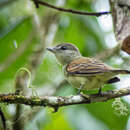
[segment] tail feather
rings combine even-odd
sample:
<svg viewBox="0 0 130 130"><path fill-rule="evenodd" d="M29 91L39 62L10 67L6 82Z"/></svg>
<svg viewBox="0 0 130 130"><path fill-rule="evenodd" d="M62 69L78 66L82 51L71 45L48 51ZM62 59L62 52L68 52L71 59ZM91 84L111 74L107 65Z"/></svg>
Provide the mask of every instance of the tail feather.
<svg viewBox="0 0 130 130"><path fill-rule="evenodd" d="M118 74L130 74L130 70L114 70L112 71Z"/></svg>
<svg viewBox="0 0 130 130"><path fill-rule="evenodd" d="M120 81L121 80L117 77L116 77L109 79L107 82L107 84L115 83Z"/></svg>

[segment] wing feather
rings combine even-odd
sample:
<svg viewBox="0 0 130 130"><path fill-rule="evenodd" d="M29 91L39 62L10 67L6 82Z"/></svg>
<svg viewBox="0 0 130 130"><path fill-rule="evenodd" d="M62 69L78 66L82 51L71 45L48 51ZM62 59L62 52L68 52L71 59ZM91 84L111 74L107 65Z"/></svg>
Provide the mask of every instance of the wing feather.
<svg viewBox="0 0 130 130"><path fill-rule="evenodd" d="M68 74L77 75L85 76L88 75L92 75L90 76L94 75L101 74L109 71L113 69L112 68L105 64L100 61L93 58L89 58L84 57L76 59L71 62L66 66L66 70Z"/></svg>

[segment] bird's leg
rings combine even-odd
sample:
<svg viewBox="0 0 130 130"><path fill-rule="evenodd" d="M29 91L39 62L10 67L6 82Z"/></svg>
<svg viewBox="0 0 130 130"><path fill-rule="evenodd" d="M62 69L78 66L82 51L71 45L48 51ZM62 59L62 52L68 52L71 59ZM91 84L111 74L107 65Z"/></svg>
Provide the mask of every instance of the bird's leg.
<svg viewBox="0 0 130 130"><path fill-rule="evenodd" d="M78 96L80 94L81 90L82 89L78 89L77 94Z"/></svg>
<svg viewBox="0 0 130 130"><path fill-rule="evenodd" d="M98 91L98 95L102 95L102 87L100 87Z"/></svg>
<svg viewBox="0 0 130 130"><path fill-rule="evenodd" d="M84 85L82 84L81 83L80 87L77 92L78 96L80 94L82 89Z"/></svg>
<svg viewBox="0 0 130 130"><path fill-rule="evenodd" d="M81 93L82 88L83 90L84 84L81 84L79 89L77 93L78 94L82 96L83 98L88 99L89 97L89 96L85 94L82 92Z"/></svg>

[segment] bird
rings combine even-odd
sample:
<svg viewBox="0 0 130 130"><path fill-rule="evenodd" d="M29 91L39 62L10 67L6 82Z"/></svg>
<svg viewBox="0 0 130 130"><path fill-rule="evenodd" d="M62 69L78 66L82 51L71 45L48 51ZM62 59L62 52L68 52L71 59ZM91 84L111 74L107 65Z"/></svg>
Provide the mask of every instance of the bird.
<svg viewBox="0 0 130 130"><path fill-rule="evenodd" d="M81 54L79 50L74 44L68 43L62 43L60 44L55 46L51 48L47 48L47 50L51 52L55 55L57 59L63 67L63 71L67 81L73 86L79 90L78 92L80 92L83 90L91 90L98 89L99 91L99 93L101 93L101 89L104 85L105 84L109 84L118 82L121 80L116 76L119 74L130 74L130 70L120 69L114 68L106 64L99 60L94 58L84 57Z"/></svg>

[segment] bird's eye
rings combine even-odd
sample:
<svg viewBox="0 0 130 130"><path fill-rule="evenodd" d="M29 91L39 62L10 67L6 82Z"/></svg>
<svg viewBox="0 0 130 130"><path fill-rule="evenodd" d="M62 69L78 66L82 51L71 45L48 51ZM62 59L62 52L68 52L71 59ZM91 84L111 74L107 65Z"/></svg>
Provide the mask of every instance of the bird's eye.
<svg viewBox="0 0 130 130"><path fill-rule="evenodd" d="M62 46L61 49L62 50L67 50L67 47L66 46Z"/></svg>

